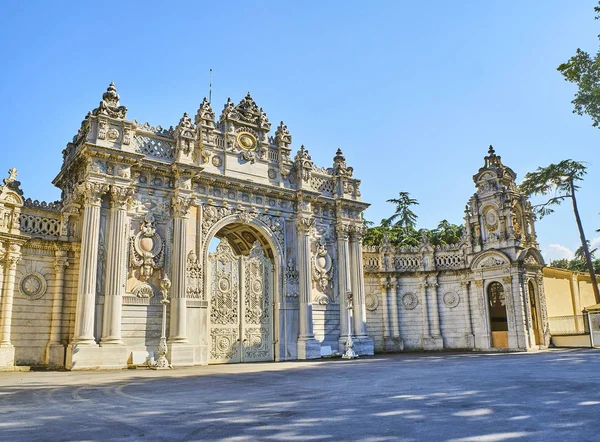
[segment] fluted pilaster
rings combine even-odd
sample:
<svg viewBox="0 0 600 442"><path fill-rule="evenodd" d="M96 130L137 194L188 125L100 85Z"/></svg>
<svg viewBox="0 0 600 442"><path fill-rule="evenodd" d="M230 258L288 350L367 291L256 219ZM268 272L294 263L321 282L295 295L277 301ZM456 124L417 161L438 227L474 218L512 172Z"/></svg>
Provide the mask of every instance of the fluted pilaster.
<svg viewBox="0 0 600 442"><path fill-rule="evenodd" d="M349 255L349 237L348 226L345 224L339 224L336 229L337 241L338 282L338 294L340 313L340 338L346 339L347 338L349 331L347 305L346 301L348 292L350 291L350 285L349 278L350 274L349 269L350 262Z"/></svg>
<svg viewBox="0 0 600 442"><path fill-rule="evenodd" d="M94 337L94 323L95 295L97 275L101 201L102 195L108 190L107 186L87 182L85 187L81 190L84 198L83 219L80 262L78 280L78 289L74 333L72 345L92 346L96 345Z"/></svg>
<svg viewBox="0 0 600 442"><path fill-rule="evenodd" d="M110 216L107 235L108 241L108 251L105 281L105 295L102 330L101 346L112 345L123 345L121 334L122 302L126 277L126 256L125 252L126 248L125 240L127 217L127 204L133 192L133 189L112 186L110 192Z"/></svg>
<svg viewBox="0 0 600 442"><path fill-rule="evenodd" d="M311 267L310 260L311 256L310 247L310 230L314 222L313 218L306 216L300 216L297 221L298 243L299 292L299 339L303 340L314 339L312 315L311 288L311 278L310 271Z"/></svg>
<svg viewBox="0 0 600 442"><path fill-rule="evenodd" d="M5 275L2 304L2 328L1 326L2 335L0 341L0 347L12 347L11 340L11 331L14 289L17 264L21 258L20 250L20 246L15 244L11 244L5 258L4 271Z"/></svg>
<svg viewBox="0 0 600 442"><path fill-rule="evenodd" d="M173 238L171 302L170 327L169 344L178 344L187 343L186 310L186 263L187 261L186 252L188 221L188 211L191 204L191 199L180 197L175 197L172 203L174 220L173 221Z"/></svg>
<svg viewBox="0 0 600 442"><path fill-rule="evenodd" d="M354 332L357 337L366 337L366 311L364 289L364 279L362 253L362 227L357 227L353 229L350 238L350 251L351 263L350 261L352 279L351 277L353 300L353 310Z"/></svg>

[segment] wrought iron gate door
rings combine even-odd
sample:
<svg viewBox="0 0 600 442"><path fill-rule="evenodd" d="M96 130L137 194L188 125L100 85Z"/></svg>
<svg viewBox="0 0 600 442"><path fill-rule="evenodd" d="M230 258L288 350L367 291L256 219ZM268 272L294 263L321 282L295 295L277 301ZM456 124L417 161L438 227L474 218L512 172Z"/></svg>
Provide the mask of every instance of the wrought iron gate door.
<svg viewBox="0 0 600 442"><path fill-rule="evenodd" d="M255 243L248 257L241 257L236 255L226 239L222 239L215 252L209 255L210 295L209 327L210 337L210 363L228 363L273 360L273 351L272 268L270 260L265 256L260 244Z"/></svg>

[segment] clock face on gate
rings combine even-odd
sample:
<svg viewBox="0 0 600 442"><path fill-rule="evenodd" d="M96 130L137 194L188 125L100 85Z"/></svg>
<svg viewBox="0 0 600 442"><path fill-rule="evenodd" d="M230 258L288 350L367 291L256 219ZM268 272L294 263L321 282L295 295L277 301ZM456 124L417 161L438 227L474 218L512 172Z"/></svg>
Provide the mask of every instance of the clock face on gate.
<svg viewBox="0 0 600 442"><path fill-rule="evenodd" d="M246 132L243 132L237 135L237 143L242 149L250 151L255 149L257 145L257 141L254 135L251 134Z"/></svg>

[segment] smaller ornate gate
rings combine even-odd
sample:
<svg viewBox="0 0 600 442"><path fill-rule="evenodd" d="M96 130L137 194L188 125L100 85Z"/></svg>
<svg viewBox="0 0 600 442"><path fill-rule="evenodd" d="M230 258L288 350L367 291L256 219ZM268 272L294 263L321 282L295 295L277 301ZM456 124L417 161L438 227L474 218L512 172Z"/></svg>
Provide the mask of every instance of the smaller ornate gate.
<svg viewBox="0 0 600 442"><path fill-rule="evenodd" d="M247 257L236 255L224 237L217 247L216 252L209 255L210 291L209 329L210 335L210 363L225 363L266 361L273 360L273 310L272 306L273 290L273 266L257 241Z"/></svg>

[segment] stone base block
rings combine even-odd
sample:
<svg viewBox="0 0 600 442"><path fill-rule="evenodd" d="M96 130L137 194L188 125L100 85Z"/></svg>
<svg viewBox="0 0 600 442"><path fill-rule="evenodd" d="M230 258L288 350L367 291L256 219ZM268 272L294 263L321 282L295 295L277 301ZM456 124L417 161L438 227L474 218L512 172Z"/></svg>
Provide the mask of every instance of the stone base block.
<svg viewBox="0 0 600 442"><path fill-rule="evenodd" d="M75 344L67 346L65 367L70 370L84 370L107 369L121 369L126 368L129 357L129 352L126 346L107 346L103 347L95 346L83 346Z"/></svg>
<svg viewBox="0 0 600 442"><path fill-rule="evenodd" d="M442 350L444 347L443 342L443 338L439 336L437 337L423 337L422 339L423 345L423 349L426 350Z"/></svg>
<svg viewBox="0 0 600 442"><path fill-rule="evenodd" d="M490 349L491 347L491 343L490 336L486 334L482 334L484 335L475 335L475 348L479 350L483 349L484 350Z"/></svg>
<svg viewBox="0 0 600 442"><path fill-rule="evenodd" d="M385 338L384 339L384 350L387 352L399 352L404 350L404 344L402 338L396 337L387 337Z"/></svg>
<svg viewBox="0 0 600 442"><path fill-rule="evenodd" d="M193 348L194 353L193 362L194 365L208 365L208 346L206 345L194 345Z"/></svg>
<svg viewBox="0 0 600 442"><path fill-rule="evenodd" d="M299 339L297 345L297 353L298 359L304 360L309 359L317 359L321 357L320 343L316 339Z"/></svg>
<svg viewBox="0 0 600 442"><path fill-rule="evenodd" d="M353 350L359 355L374 355L374 343L372 339L368 337L357 337L353 339L354 343Z"/></svg>
<svg viewBox="0 0 600 442"><path fill-rule="evenodd" d="M14 370L15 364L15 351L14 346L4 346L0 347L0 370L4 371L5 370Z"/></svg>
<svg viewBox="0 0 600 442"><path fill-rule="evenodd" d="M187 343L183 344L175 343L168 343L167 346L168 350L167 354L167 358L173 367L194 366L194 347L196 346Z"/></svg>
<svg viewBox="0 0 600 442"><path fill-rule="evenodd" d="M65 367L65 346L61 344L49 344L46 349L46 364L51 367Z"/></svg>
<svg viewBox="0 0 600 442"><path fill-rule="evenodd" d="M466 334L465 337L466 344L466 348L473 349L475 348L475 339L473 334Z"/></svg>

